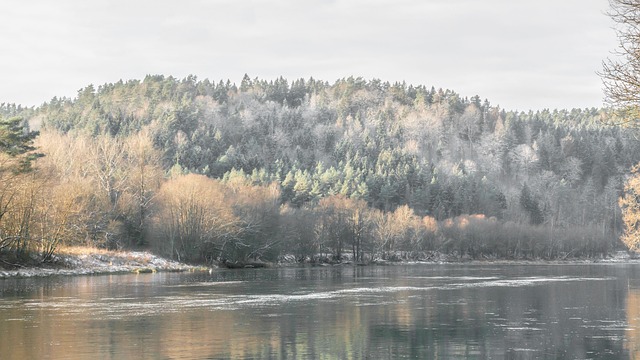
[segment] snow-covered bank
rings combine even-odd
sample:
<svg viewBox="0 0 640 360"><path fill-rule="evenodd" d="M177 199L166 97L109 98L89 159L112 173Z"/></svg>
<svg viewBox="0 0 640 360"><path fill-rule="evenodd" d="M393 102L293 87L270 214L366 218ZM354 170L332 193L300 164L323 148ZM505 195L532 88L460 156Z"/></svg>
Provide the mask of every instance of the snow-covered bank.
<svg viewBox="0 0 640 360"><path fill-rule="evenodd" d="M40 277L62 275L89 275L164 272L210 271L207 267L190 265L163 258L145 251L109 251L92 248L77 247L62 249L54 258L52 262L34 266L16 266L11 269L5 269L0 266L0 279L22 277ZM237 262L227 268L283 267L312 265L313 266L394 265L462 263L469 264L508 264L512 265L606 263L640 263L640 258L625 251L619 251L600 258L575 258L550 260L536 259L505 259L493 258L473 259L466 257L449 256L435 252L426 257L414 259L402 258L400 253L394 260L383 260L379 259L362 262L354 262L350 255L346 253L341 261L322 261L299 263L293 255L282 256L277 263L248 263L240 266ZM330 260L327 254L318 254L317 259ZM264 264L259 267L255 264Z"/></svg>
<svg viewBox="0 0 640 360"><path fill-rule="evenodd" d="M0 268L0 278L23 277L39 277L59 275L85 275L133 273L169 272L205 271L209 268L189 265L166 259L147 252L139 251L107 251L96 249L74 248L66 249L54 256L53 262L34 267L20 267L8 270Z"/></svg>

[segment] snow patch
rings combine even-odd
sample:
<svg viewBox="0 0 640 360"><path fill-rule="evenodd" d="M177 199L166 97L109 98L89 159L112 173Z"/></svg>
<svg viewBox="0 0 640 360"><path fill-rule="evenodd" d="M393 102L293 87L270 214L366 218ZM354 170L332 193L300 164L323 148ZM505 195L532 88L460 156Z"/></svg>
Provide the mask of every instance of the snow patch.
<svg viewBox="0 0 640 360"><path fill-rule="evenodd" d="M43 264L43 267L36 267L22 268L14 270L4 270L0 271L0 279L14 277L28 278L33 277L42 277L60 275L64 276L73 275L93 275L102 274L135 273L172 272L199 271L207 270L205 268L192 266L163 258L147 252L133 251L128 252L110 252L106 254L94 253L75 255L67 254L55 255L53 265Z"/></svg>

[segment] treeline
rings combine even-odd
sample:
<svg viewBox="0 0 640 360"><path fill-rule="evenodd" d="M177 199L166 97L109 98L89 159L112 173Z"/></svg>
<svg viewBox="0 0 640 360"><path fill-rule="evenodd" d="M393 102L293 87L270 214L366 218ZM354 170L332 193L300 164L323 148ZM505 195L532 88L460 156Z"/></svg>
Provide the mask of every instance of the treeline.
<svg viewBox="0 0 640 360"><path fill-rule="evenodd" d="M282 187L276 182L266 185L257 185L241 171L233 171L221 180L173 169L168 174L161 167L161 152L153 147L147 134L138 134L122 139L104 135L95 136L44 133L37 140L38 148L46 153L29 171L3 172L2 192L12 196L1 198L5 216L1 218L2 250L14 255L15 261L29 261L37 253L43 261L52 259L58 245L87 245L111 248L149 247L157 253L184 261L209 263L222 262L230 265L258 260L279 261L287 254L302 262L333 262L347 259L364 262L375 260L438 259L443 255L468 256L474 258L552 258L572 256L597 256L611 250L605 235L596 227L566 229L534 226L503 221L483 215L464 215L440 221L431 216L420 216L406 204L385 212L370 206L366 201L335 194L297 206L291 203L282 203Z"/></svg>
<svg viewBox="0 0 640 360"><path fill-rule="evenodd" d="M34 129L40 129L39 150L47 156L38 160L36 170L19 176L50 175L63 185L86 191L69 202L86 207L66 223L75 232L63 235L64 241L92 242L106 247L151 246L166 254L190 261L273 259L288 251L305 260L322 253L338 258L348 252L356 259L448 253L460 256L533 257L597 256L616 248L622 225L618 201L625 171L640 160L637 141L622 129L605 126L611 115L600 109L507 112L478 97L464 98L448 90L354 78L341 79L332 84L312 79L266 81L245 76L242 83L199 81L193 76L180 80L171 77L147 76L144 80L85 87L75 99L56 99L34 109L2 104L0 112L4 117L19 116ZM191 186L203 196L190 199L186 189ZM393 236L384 221L401 224ZM192 211L187 218L172 218Z"/></svg>

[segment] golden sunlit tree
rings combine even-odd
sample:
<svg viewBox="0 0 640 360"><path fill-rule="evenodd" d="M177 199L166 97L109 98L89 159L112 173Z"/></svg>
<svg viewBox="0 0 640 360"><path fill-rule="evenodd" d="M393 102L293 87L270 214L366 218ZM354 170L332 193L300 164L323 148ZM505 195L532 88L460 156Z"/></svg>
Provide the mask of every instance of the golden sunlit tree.
<svg viewBox="0 0 640 360"><path fill-rule="evenodd" d="M38 162L39 172L48 177L50 183L48 187L53 191L63 185L67 186L66 194L58 198L62 201L59 205L65 207L68 199L73 199L76 227L79 233L69 237L66 241L83 242L95 246L118 248L126 246L137 246L145 244L151 204L163 178L160 151L154 148L148 134L144 131L125 138L114 138L109 135L100 135L93 137L81 134L63 134L48 130L39 137L36 145L46 156Z"/></svg>
<svg viewBox="0 0 640 360"><path fill-rule="evenodd" d="M124 217L130 233L130 245L144 245L146 241L146 234L151 213L150 209L153 200L163 180L162 159L162 153L154 147L150 136L145 131L131 136L125 140L124 149L126 154L125 171L128 175L125 182L125 192L121 195L122 211L126 216Z"/></svg>
<svg viewBox="0 0 640 360"><path fill-rule="evenodd" d="M235 217L225 199L226 187L217 180L210 179L202 175L190 174L176 177L163 184L158 193L155 204L157 208L153 223L153 233L152 244L157 251L182 261L212 261L230 239L234 238L238 231L239 219Z"/></svg>
<svg viewBox="0 0 640 360"><path fill-rule="evenodd" d="M625 227L625 232L621 239L628 248L633 251L638 251L640 247L640 165L636 165L632 170L632 175L625 184L624 191L624 196L619 199L619 204L622 210L622 216Z"/></svg>
<svg viewBox="0 0 640 360"><path fill-rule="evenodd" d="M239 231L236 236L231 238L225 243L221 254L222 260L245 263L249 261L260 260L276 261L281 244L281 239L277 236L280 210L279 201L281 194L278 186L274 184L267 186L254 186L247 178L235 175L227 177L225 182L228 205L238 220Z"/></svg>

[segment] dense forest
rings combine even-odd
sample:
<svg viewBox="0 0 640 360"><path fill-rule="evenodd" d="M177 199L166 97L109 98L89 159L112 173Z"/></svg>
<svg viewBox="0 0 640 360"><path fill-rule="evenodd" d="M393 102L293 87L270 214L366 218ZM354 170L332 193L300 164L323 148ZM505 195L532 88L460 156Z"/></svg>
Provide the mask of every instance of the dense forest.
<svg viewBox="0 0 640 360"><path fill-rule="evenodd" d="M618 202L628 170L640 160L639 142L629 130L605 125L615 116L602 108L526 112L506 111L477 96L467 98L449 90L355 78L341 79L332 84L318 80L252 79L246 75L239 86L228 81L212 82L191 76L183 79L155 75L138 80L82 88L74 99L56 98L33 109L5 103L0 106L0 139L22 126L23 142L30 147L14 154L4 145L0 166L0 250L18 260L27 256L50 260L59 244L80 244L112 248L145 247L183 261L232 264L258 260L277 261L286 256L301 261L369 261L379 259L437 259L444 255L462 258L548 259L604 256L622 246L618 240L623 228ZM34 129L40 132L30 149Z"/></svg>

